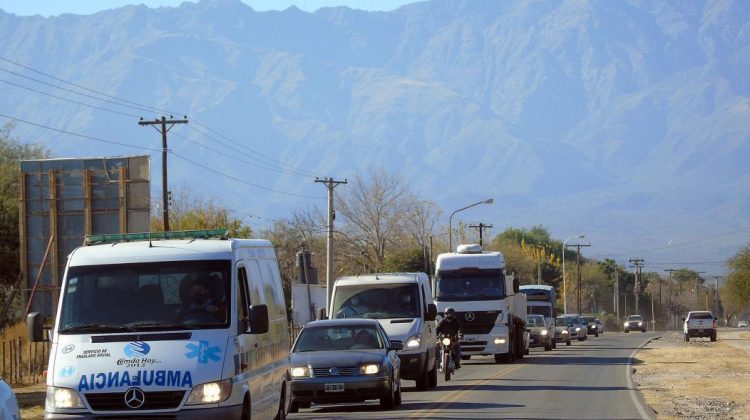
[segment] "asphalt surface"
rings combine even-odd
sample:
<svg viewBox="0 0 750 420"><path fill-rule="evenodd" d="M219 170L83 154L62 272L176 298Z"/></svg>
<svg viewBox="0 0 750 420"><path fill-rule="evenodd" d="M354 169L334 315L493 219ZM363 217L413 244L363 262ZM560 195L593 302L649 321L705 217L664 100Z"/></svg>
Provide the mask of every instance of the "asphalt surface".
<svg viewBox="0 0 750 420"><path fill-rule="evenodd" d="M360 404L314 405L309 409L303 409L288 418L373 419L410 418L435 419L451 418L474 419L501 418L566 419L634 419L651 418L652 413L645 404L630 379L629 370L637 368L638 362L634 352L648 340L661 334L657 333L613 333L609 332L582 342L574 341L571 347L559 344L556 350L545 352L540 348L531 349L531 354L512 364L495 364L492 357L476 357L464 362L461 370L447 383L440 377L437 389L417 392L413 381L402 381L403 393L403 404L395 410L382 412L376 400Z"/></svg>

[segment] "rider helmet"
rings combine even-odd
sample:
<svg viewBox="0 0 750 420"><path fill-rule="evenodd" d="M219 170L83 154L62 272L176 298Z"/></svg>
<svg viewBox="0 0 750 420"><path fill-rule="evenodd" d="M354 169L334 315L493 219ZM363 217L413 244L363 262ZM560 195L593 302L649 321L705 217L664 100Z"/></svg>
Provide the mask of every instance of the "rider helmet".
<svg viewBox="0 0 750 420"><path fill-rule="evenodd" d="M455 311L452 307L448 307L445 311L445 317L447 320L451 320L453 319L455 315Z"/></svg>

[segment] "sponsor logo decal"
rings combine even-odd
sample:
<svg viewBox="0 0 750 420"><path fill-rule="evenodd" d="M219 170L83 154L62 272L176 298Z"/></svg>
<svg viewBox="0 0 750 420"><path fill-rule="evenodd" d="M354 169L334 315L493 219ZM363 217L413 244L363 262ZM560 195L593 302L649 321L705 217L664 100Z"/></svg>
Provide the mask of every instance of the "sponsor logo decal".
<svg viewBox="0 0 750 420"><path fill-rule="evenodd" d="M138 370L134 372L125 370L121 371L93 373L81 376L79 381L78 392L120 387L154 386L163 387L193 388L193 383L190 371L170 370Z"/></svg>
<svg viewBox="0 0 750 420"><path fill-rule="evenodd" d="M109 349L104 348L102 349L94 349L84 350L82 353L77 355L77 359L98 358L111 357L111 354L109 353Z"/></svg>
<svg viewBox="0 0 750 420"><path fill-rule="evenodd" d="M66 378L72 376L75 372L75 367L73 366L65 366L59 370L58 375L62 378Z"/></svg>
<svg viewBox="0 0 750 420"><path fill-rule="evenodd" d="M204 340L200 340L197 345L193 343L188 343L185 348L189 351L184 355L189 359L197 358L198 363L207 364L209 360L218 361L222 358L220 357L221 348L217 346L209 346L209 342Z"/></svg>
<svg viewBox="0 0 750 420"><path fill-rule="evenodd" d="M141 357L145 356L150 352L150 348L149 344L141 341L133 342L126 345L124 349L124 354L129 357Z"/></svg>
<svg viewBox="0 0 750 420"><path fill-rule="evenodd" d="M69 344L62 348L62 352L63 354L67 354L75 350L75 346L73 344Z"/></svg>

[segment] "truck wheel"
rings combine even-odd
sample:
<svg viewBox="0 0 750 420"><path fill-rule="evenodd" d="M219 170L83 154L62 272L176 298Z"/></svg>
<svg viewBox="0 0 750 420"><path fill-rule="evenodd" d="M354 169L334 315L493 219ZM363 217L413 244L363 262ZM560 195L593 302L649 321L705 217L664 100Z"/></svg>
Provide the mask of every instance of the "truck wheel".
<svg viewBox="0 0 750 420"><path fill-rule="evenodd" d="M548 343L549 344L545 344L544 349L544 351L551 351L552 349L552 345Z"/></svg>
<svg viewBox="0 0 750 420"><path fill-rule="evenodd" d="M289 411L290 414L298 413L299 409L299 405L298 402L294 401L292 401Z"/></svg>
<svg viewBox="0 0 750 420"><path fill-rule="evenodd" d="M629 330L625 330L624 333L629 333Z"/></svg>
<svg viewBox="0 0 750 420"><path fill-rule="evenodd" d="M507 354L495 354L494 357L496 363L508 363L508 359Z"/></svg>
<svg viewBox="0 0 750 420"><path fill-rule="evenodd" d="M569 346L571 346L571 340L569 339L566 340L566 345Z"/></svg>
<svg viewBox="0 0 750 420"><path fill-rule="evenodd" d="M688 334L687 335L686 333L684 337L686 342L689 342L690 340L690 338Z"/></svg>
<svg viewBox="0 0 750 420"><path fill-rule="evenodd" d="M461 355L461 360L469 360L471 359L471 355Z"/></svg>
<svg viewBox="0 0 750 420"><path fill-rule="evenodd" d="M598 330L595 334L595 337L599 337L599 335Z"/></svg>
<svg viewBox="0 0 750 420"><path fill-rule="evenodd" d="M713 342L715 342L717 338L716 334L712 334L710 337L710 341Z"/></svg>

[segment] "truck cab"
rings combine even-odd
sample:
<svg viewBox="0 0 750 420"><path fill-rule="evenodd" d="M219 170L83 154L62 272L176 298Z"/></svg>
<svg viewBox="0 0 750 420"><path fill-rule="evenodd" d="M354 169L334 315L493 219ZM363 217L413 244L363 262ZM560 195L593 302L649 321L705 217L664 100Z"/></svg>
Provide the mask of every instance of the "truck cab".
<svg viewBox="0 0 750 420"><path fill-rule="evenodd" d="M459 245L456 252L440 254L437 259L434 290L438 313L442 314L447 307L453 307L462 326L464 337L461 343L462 357L471 357L471 355L493 355L498 363L511 362L518 358L522 358L527 349L528 335L525 330L526 320L526 297L518 291L518 282L510 275L506 275L503 253L483 251L480 245Z"/></svg>

